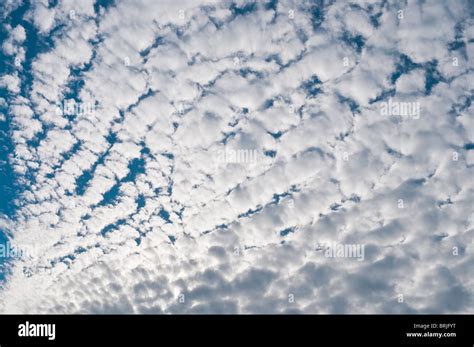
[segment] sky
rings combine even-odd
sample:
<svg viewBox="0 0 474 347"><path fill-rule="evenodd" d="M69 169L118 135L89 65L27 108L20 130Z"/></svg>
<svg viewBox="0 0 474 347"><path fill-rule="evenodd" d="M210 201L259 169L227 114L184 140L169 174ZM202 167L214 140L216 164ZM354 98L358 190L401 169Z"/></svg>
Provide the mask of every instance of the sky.
<svg viewBox="0 0 474 347"><path fill-rule="evenodd" d="M182 313L278 313L330 314L335 313L474 313L474 121L474 3L468 0L388 1L230 0L79 0L5 0L1 2L0 55L0 313L132 313L141 314Z"/></svg>

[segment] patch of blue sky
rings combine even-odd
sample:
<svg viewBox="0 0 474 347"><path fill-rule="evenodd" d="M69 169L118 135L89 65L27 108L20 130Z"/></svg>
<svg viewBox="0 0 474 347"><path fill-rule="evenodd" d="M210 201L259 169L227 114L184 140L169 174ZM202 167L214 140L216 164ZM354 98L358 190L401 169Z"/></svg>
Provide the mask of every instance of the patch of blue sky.
<svg viewBox="0 0 474 347"><path fill-rule="evenodd" d="M5 100L0 105L0 112L1 116L0 123L0 218L10 220L14 219L18 199L21 189L18 179L11 164L11 156L14 152L14 144L11 136L12 132L12 124L9 115L8 107L9 101L12 96L6 89L0 88L0 99ZM8 57L4 55L3 51L0 51L0 75L8 74L15 70L15 65L12 57ZM20 22L22 17L28 6L26 2L25 4L13 12L5 21L15 26ZM10 236L9 231L2 227L3 222L0 226L0 244L6 248ZM0 257L0 282L5 279L6 266L8 259L4 257ZM0 30L0 45L7 39L8 34L3 25ZM28 53L28 44L32 42L26 41Z"/></svg>
<svg viewBox="0 0 474 347"><path fill-rule="evenodd" d="M365 45L365 39L362 35L358 35L352 34L348 31L345 31L342 36L341 38L342 42L344 42L351 47L356 50L357 53L360 54Z"/></svg>
<svg viewBox="0 0 474 347"><path fill-rule="evenodd" d="M10 155L13 151L13 146L10 135L10 123L8 117L4 121L0 121L0 218L3 219L5 215L7 219L10 220L14 218L16 204L15 200L17 199L20 190L15 173L10 163ZM0 243L6 247L9 236L8 230L3 229L0 223ZM5 274L3 269L5 264L5 258L0 257L0 282L4 279ZM3 97L3 93L0 89L0 98ZM0 112L4 113L2 109Z"/></svg>
<svg viewBox="0 0 474 347"><path fill-rule="evenodd" d="M324 21L325 16L324 9L325 1L323 0L316 0L312 3L314 3L311 7L311 20L313 28L314 31L318 31L320 27Z"/></svg>
<svg viewBox="0 0 474 347"><path fill-rule="evenodd" d="M96 0L94 3L94 8L96 13L99 12L100 8L107 9L112 6L115 6L115 0Z"/></svg>
<svg viewBox="0 0 474 347"><path fill-rule="evenodd" d="M124 219L120 219L114 223L109 224L103 228L100 232L101 235L105 237L107 234L113 231L118 229L121 225L125 225L126 223L126 218L122 218Z"/></svg>
<svg viewBox="0 0 474 347"><path fill-rule="evenodd" d="M296 227L290 227L280 231L280 236L283 237L284 237L296 231Z"/></svg>
<svg viewBox="0 0 474 347"><path fill-rule="evenodd" d="M47 35L40 35L32 23L24 19L25 15L30 6L30 1L25 1L22 5L12 12L7 20L9 20L9 23L13 28L20 25L25 29L26 39L24 43L25 53L25 60L22 64L22 66L24 73L20 75L22 81L21 88L21 93L24 97L28 94L32 84L33 77L31 73L31 64L38 54L48 51L53 47L54 43L53 38L55 33L59 28Z"/></svg>
<svg viewBox="0 0 474 347"><path fill-rule="evenodd" d="M136 176L140 174L145 173L145 160L142 158L136 158L131 160L128 166L129 172L122 180L116 182L108 191L104 193L103 198L98 205L101 206L107 205L115 203L120 196L120 188L123 183L128 182L135 182Z"/></svg>
<svg viewBox="0 0 474 347"><path fill-rule="evenodd" d="M240 16L244 16L256 10L257 8L257 3L255 2L249 2L240 7L234 3L232 3L230 7L230 11L232 12L235 17Z"/></svg>
<svg viewBox="0 0 474 347"><path fill-rule="evenodd" d="M15 174L11 164L11 157L14 153L14 144L11 135L14 130L9 113L8 106L13 98L18 96L0 88L0 97L6 101L0 107L0 112L4 115L4 119L0 120L0 214L6 217L14 222L16 208L21 202L21 192L28 189L28 182L34 183L34 172L28 170L21 179ZM4 24L8 24L14 28L20 24L24 29L27 36L22 46L25 50L25 59L21 63L22 69L18 70L15 64L14 57L5 56L3 52L0 52L0 75L12 73L17 70L21 81L19 95L28 98L32 84L33 78L31 71L32 62L40 54L49 50L53 47L55 34L60 31L62 27L56 27L47 35L40 35L34 25L24 17L30 7L31 1L26 0L4 19ZM27 144L34 148L46 137L49 127L43 126L37 137ZM6 245L9 236L6 230L0 229L0 244ZM0 280L5 279L6 263L5 259L0 259ZM4 26L0 30L0 45L9 37ZM54 6L56 1L50 1L48 6ZM0 10L6 5L0 5ZM32 117L38 119L37 114Z"/></svg>
<svg viewBox="0 0 474 347"><path fill-rule="evenodd" d="M321 89L322 83L316 75L312 75L311 78L306 81L303 82L302 87L303 89L306 93L309 98L315 97L315 96L321 92Z"/></svg>
<svg viewBox="0 0 474 347"><path fill-rule="evenodd" d="M435 60L421 64L413 62L407 55L401 54L397 63L395 71L391 74L391 81L394 85L398 79L404 74L410 73L412 70L419 69L423 69L425 72L425 95L429 95L434 86L443 81L443 78L437 69L438 61Z"/></svg>
<svg viewBox="0 0 474 347"><path fill-rule="evenodd" d="M117 142L116 133L110 132L106 139L110 145L105 152L101 154L98 158L93 164L90 169L83 171L81 175L77 177L76 182L75 181L76 187L75 192L79 195L83 195L88 187L90 181L91 181L98 166L104 164L105 160L108 155L111 148L112 148L113 144Z"/></svg>
<svg viewBox="0 0 474 347"><path fill-rule="evenodd" d="M390 77L392 83L394 83L404 74L408 73L413 70L420 67L420 65L416 63L413 62L407 55L403 54L401 54L397 63L395 71L392 73L391 78Z"/></svg>
<svg viewBox="0 0 474 347"><path fill-rule="evenodd" d="M159 212L159 216L163 219L168 223L171 223L169 211L168 213L165 209L161 208Z"/></svg>
<svg viewBox="0 0 474 347"><path fill-rule="evenodd" d="M277 153L275 150L268 150L264 152L265 156L272 157L270 158L275 158Z"/></svg>
<svg viewBox="0 0 474 347"><path fill-rule="evenodd" d="M342 104L346 104L350 107L349 108L353 114L360 113L360 105L354 100L348 97L345 97L341 95L337 95L339 100Z"/></svg>
<svg viewBox="0 0 474 347"><path fill-rule="evenodd" d="M425 94L427 95L431 93L432 88L438 84L439 82L443 81L443 78L437 69L438 62L436 61L432 61L434 62L430 62L425 65Z"/></svg>

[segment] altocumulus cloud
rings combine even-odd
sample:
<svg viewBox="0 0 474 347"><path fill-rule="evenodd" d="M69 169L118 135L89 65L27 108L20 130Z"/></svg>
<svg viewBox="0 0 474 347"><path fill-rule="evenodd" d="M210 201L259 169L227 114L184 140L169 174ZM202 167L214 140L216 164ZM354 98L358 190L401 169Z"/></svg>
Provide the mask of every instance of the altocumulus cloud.
<svg viewBox="0 0 474 347"><path fill-rule="evenodd" d="M1 168L1 250L21 249L13 257L3 252L0 294L0 312L42 313L452 313L474 311L473 201L474 135L473 123L474 75L474 7L471 1L290 1L100 0L20 1L2 1L0 100Z"/></svg>

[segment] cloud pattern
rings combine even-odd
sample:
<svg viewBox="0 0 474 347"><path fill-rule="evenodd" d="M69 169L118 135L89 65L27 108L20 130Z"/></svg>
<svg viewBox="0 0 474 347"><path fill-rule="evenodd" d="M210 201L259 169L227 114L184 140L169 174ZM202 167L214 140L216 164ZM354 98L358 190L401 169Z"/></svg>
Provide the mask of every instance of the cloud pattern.
<svg viewBox="0 0 474 347"><path fill-rule="evenodd" d="M2 241L32 252L3 262L0 311L10 313L461 313L474 311L474 263L473 248L474 88L474 7L471 1L289 1L100 0L21 1L7 0L2 3L0 125L2 152ZM364 245L364 260L342 257L327 257L325 251L330 243ZM394 109L416 103L416 114ZM255 155L238 160L238 155Z"/></svg>

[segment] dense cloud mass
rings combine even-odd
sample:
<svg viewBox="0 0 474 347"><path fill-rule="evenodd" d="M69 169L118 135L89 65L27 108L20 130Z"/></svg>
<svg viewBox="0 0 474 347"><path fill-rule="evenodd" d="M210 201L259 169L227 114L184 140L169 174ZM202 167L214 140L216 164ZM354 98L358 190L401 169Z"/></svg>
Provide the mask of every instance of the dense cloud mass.
<svg viewBox="0 0 474 347"><path fill-rule="evenodd" d="M1 169L2 198L0 224L2 237L4 257L0 291L0 312L13 313L462 313L474 311L473 200L474 190L474 4L468 0L390 1L216 0L81 0L37 1L7 0L2 2L0 99Z"/></svg>

